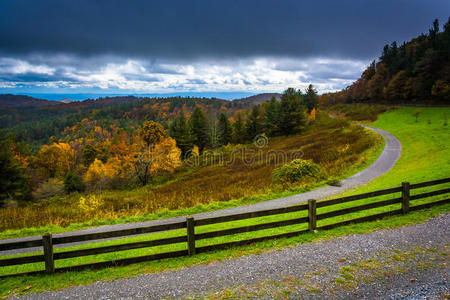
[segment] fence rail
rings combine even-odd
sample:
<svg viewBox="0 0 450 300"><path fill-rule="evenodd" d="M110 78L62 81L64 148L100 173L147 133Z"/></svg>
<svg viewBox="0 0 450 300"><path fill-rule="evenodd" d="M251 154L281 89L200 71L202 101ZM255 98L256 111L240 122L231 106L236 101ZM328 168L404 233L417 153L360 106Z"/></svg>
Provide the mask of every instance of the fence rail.
<svg viewBox="0 0 450 300"><path fill-rule="evenodd" d="M443 199L423 204L409 206L416 200L450 193L450 188L410 195L410 190L438 185L450 182L450 178L436 180L413 184L405 182L401 186L367 193L322 201L310 200L305 204L266 210L200 219L189 217L182 221L165 224L96 233L75 235L64 237L53 237L49 233L40 238L30 239L25 241L6 243L0 242L0 251L30 248L35 247L43 247L43 254L0 259L0 267L20 265L43 262L45 263L45 269L25 273L1 275L0 278L5 277L29 274L63 272L88 268L100 268L119 265L124 265L153 260L178 257L252 243L272 239L296 236L313 230L326 230L345 225L370 221L393 215L401 214L442 204L450 203L450 199ZM55 260L87 256L143 248L174 244L185 243L188 249L93 263L65 267L55 268ZM132 236L142 234L161 232L186 228L186 235L165 238L147 241L134 242L115 245L59 252L53 253L54 245L111 238ZM308 229L263 236L254 238L210 245L197 247L196 241L274 228L294 225L303 224L307 225ZM195 233L196 227L269 216L292 213L302 211L307 212L307 217L293 218L288 216L285 220L199 233ZM317 226L317 221L396 204L401 204L401 208L351 219L331 224ZM326 212L318 213L318 208L331 207L341 204L396 193L401 193L401 197L385 200L370 202L350 207L340 208Z"/></svg>

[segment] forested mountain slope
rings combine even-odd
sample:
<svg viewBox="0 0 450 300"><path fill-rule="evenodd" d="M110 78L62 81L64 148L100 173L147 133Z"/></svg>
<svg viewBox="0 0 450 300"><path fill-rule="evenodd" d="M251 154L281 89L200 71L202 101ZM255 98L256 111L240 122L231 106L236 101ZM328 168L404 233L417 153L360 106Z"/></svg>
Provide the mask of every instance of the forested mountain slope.
<svg viewBox="0 0 450 300"><path fill-rule="evenodd" d="M168 122L182 115L189 117L197 106L210 116L215 117L222 113L233 115L270 99L274 94L263 94L233 101L212 98L171 97L165 98L155 98L128 96L108 97L66 103L36 99L31 97L18 95L0 95L0 129L14 134L18 139L27 143L34 148L48 142L51 136L62 137L64 130L84 120L95 126L106 128L116 126L126 130L132 128L146 120L155 120L168 127Z"/></svg>
<svg viewBox="0 0 450 300"><path fill-rule="evenodd" d="M361 78L342 91L323 95L322 102L330 104L341 103L361 102L394 104L399 103L420 103L425 104L450 103L450 18L441 31L438 20L434 21L432 27L427 34L423 34L399 46L395 41L389 45L385 45L378 61L374 61L362 74Z"/></svg>

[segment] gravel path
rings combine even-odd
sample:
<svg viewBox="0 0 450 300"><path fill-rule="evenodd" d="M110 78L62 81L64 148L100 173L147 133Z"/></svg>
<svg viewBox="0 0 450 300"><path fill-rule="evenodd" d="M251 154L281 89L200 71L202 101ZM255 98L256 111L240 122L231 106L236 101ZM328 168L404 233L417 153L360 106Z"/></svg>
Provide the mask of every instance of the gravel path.
<svg viewBox="0 0 450 300"><path fill-rule="evenodd" d="M252 255L218 262L154 274L148 274L109 282L99 281L90 285L73 287L54 292L30 294L23 299L150 299L194 297L199 298L209 295L217 297L270 298L289 295L289 298L350 299L354 298L375 299L424 299L424 297L442 298L449 293L449 278L450 214L444 214L425 223L389 230L381 230L366 234L352 235L314 243L310 243L256 255Z"/></svg>
<svg viewBox="0 0 450 300"><path fill-rule="evenodd" d="M253 204L192 215L197 219L207 218L232 214L284 207L305 202L309 199L314 199L318 200L342 193L344 191L369 182L377 177L386 173L394 166L401 154L401 145L398 139L387 131L363 125L360 126L373 130L381 135L386 142L385 147L377 160L370 166L358 173L346 179L341 181L341 186L328 186L304 193L282 198L257 203ZM100 226L76 231L54 234L54 237L69 236L84 234L139 227L144 227L186 220L184 216L182 217L169 218L150 221ZM8 255L22 253L41 251L41 248L28 248L9 251L0 251L0 255ZM37 236L31 237L1 240L0 244L5 243L35 239ZM80 242L53 246L56 248L84 244L94 242L90 241L88 242Z"/></svg>

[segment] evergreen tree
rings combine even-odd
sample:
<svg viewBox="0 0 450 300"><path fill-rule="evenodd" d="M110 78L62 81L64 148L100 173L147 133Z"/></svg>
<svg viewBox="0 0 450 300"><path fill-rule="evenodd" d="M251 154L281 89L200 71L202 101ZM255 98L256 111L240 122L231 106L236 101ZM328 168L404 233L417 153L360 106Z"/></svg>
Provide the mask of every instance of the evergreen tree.
<svg viewBox="0 0 450 300"><path fill-rule="evenodd" d="M260 105L254 105L252 109L251 113L250 113L246 122L246 134L247 140L253 140L257 135L262 133L264 128L264 124L263 119L260 112Z"/></svg>
<svg viewBox="0 0 450 300"><path fill-rule="evenodd" d="M317 110L318 97L317 92L314 88L312 84L310 84L307 89L304 97L304 101L307 108L309 114L315 107Z"/></svg>
<svg viewBox="0 0 450 300"><path fill-rule="evenodd" d="M218 127L219 145L226 145L231 142L231 135L232 131L230 123L224 113L221 113L219 117Z"/></svg>
<svg viewBox="0 0 450 300"><path fill-rule="evenodd" d="M65 190L67 193L78 192L82 192L86 189L81 176L75 173L69 172L66 176L64 180L64 186Z"/></svg>
<svg viewBox="0 0 450 300"><path fill-rule="evenodd" d="M432 48L436 49L437 47L437 35L439 31L439 23L438 19L435 19L433 23L433 28L431 29L429 29L429 36Z"/></svg>
<svg viewBox="0 0 450 300"><path fill-rule="evenodd" d="M18 200L23 199L27 199L29 196L29 190L27 184L27 180L19 163L15 160L11 151L11 139L3 134L0 130L0 206L2 205L3 201L9 198Z"/></svg>
<svg viewBox="0 0 450 300"><path fill-rule="evenodd" d="M202 110L198 107L196 107L191 117L190 122L192 127L193 133L195 140L195 144L198 146L200 153L204 150L204 148L210 145L209 126L208 121L205 115Z"/></svg>
<svg viewBox="0 0 450 300"><path fill-rule="evenodd" d="M176 146L181 150L181 157L184 159L189 154L193 147L195 138L194 138L190 124L185 119L184 115L182 115L173 121L169 129L170 131L170 136L174 138L176 142Z"/></svg>
<svg viewBox="0 0 450 300"><path fill-rule="evenodd" d="M265 114L264 125L266 132L269 136L277 136L281 134L280 127L281 129L281 108L280 103L274 98L276 97L272 97L265 107Z"/></svg>
<svg viewBox="0 0 450 300"><path fill-rule="evenodd" d="M283 135L288 135L300 132L304 126L306 122L306 117L304 112L304 108L301 97L302 94L292 88L288 88L283 94L281 98L281 115L280 130Z"/></svg>
<svg viewBox="0 0 450 300"><path fill-rule="evenodd" d="M233 124L232 135L232 139L233 143L238 144L244 144L245 142L246 134L245 125L240 114L239 114L237 119Z"/></svg>

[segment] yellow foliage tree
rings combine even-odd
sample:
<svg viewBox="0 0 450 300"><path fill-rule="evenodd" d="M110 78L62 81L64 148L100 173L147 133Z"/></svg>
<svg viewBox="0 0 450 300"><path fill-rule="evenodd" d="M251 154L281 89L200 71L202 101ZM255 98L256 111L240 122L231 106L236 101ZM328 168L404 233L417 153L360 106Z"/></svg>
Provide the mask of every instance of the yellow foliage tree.
<svg viewBox="0 0 450 300"><path fill-rule="evenodd" d="M75 159L75 152L68 143L55 143L51 145L44 145L40 150L36 156L34 161L37 167L41 169L47 177L63 177L73 168Z"/></svg>
<svg viewBox="0 0 450 300"><path fill-rule="evenodd" d="M199 150L198 146L194 145L194 146L191 152L193 154L191 155L199 156Z"/></svg>
<svg viewBox="0 0 450 300"><path fill-rule="evenodd" d="M181 150L176 147L176 141L169 137L167 138L162 138L159 143L156 144L152 147L143 147L142 150L136 153L134 159L134 163L135 173L141 184L145 186L152 175L158 172L163 171L171 173L181 164Z"/></svg>
<svg viewBox="0 0 450 300"><path fill-rule="evenodd" d="M156 144L153 151L154 155L154 159L151 166L150 170L152 174L160 171L164 171L172 173L177 167L181 165L181 150L176 147L176 141L172 138L168 137L163 139L160 143Z"/></svg>
<svg viewBox="0 0 450 300"><path fill-rule="evenodd" d="M142 126L139 132L140 137L146 142L148 146L159 143L165 135L165 133L164 129L161 124L158 123L153 121L146 121Z"/></svg>
<svg viewBox="0 0 450 300"><path fill-rule="evenodd" d="M314 121L316 118L316 110L314 107L311 111L310 115L309 116L309 121Z"/></svg>
<svg viewBox="0 0 450 300"><path fill-rule="evenodd" d="M119 174L120 170L120 163L117 158L111 158L105 165L100 159L95 159L93 163L89 167L84 177L84 181L87 183L103 182L106 180L111 180Z"/></svg>

